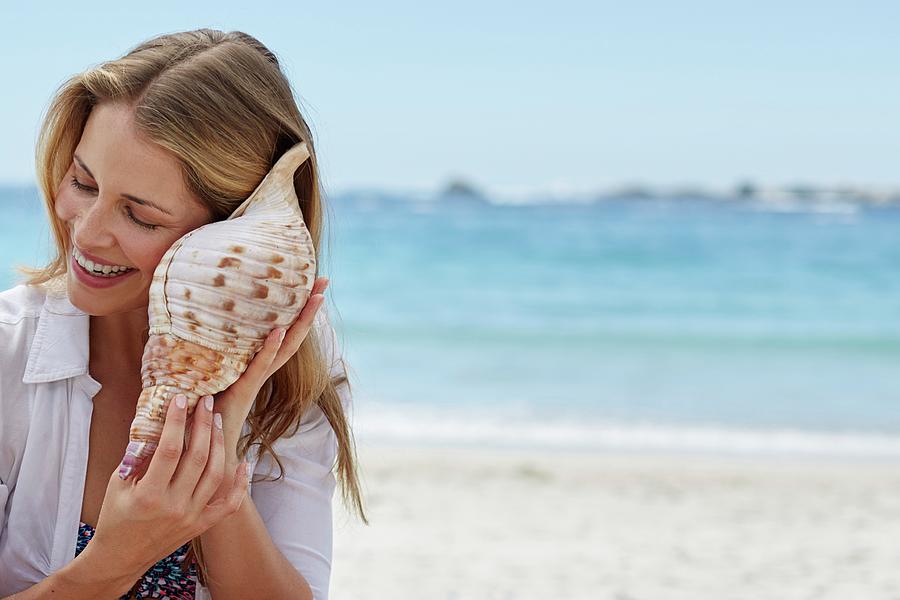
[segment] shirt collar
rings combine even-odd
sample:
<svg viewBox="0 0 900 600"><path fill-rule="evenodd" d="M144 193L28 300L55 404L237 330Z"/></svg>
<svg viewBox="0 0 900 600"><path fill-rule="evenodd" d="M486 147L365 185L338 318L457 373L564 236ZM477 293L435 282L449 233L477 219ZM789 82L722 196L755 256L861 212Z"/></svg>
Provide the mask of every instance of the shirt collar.
<svg viewBox="0 0 900 600"><path fill-rule="evenodd" d="M55 381L82 375L88 372L89 351L89 315L72 305L65 294L59 295L48 291L44 302L22 380L26 384Z"/></svg>

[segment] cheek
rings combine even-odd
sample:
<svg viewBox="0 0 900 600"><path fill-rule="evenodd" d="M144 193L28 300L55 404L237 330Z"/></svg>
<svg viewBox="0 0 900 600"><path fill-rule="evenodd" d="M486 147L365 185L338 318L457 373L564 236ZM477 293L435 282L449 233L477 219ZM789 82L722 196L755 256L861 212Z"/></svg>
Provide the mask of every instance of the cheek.
<svg viewBox="0 0 900 600"><path fill-rule="evenodd" d="M68 190L62 189L57 193L54 205L54 212L59 219L65 221L70 221L76 216L77 210L77 204L72 194Z"/></svg>
<svg viewBox="0 0 900 600"><path fill-rule="evenodd" d="M171 244L160 245L144 241L143 243L139 242L131 242L125 251L128 256L133 257L133 264L144 273L148 276L152 275L163 256ZM123 244L129 243L123 240Z"/></svg>

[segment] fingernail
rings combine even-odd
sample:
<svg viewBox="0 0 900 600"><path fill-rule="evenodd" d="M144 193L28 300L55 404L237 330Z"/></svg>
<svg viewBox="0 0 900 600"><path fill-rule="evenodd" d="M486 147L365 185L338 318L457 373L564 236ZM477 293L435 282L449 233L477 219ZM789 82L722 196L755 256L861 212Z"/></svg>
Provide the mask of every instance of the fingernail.
<svg viewBox="0 0 900 600"><path fill-rule="evenodd" d="M182 394L180 394L175 397L176 404L179 409L184 409L186 406L186 397Z"/></svg>
<svg viewBox="0 0 900 600"><path fill-rule="evenodd" d="M222 422L222 418L220 413L215 413L214 416L214 421L217 428L217 429L221 430L223 426Z"/></svg>
<svg viewBox="0 0 900 600"><path fill-rule="evenodd" d="M204 403L207 410L210 411L213 409L213 397L210 395L208 395L204 397Z"/></svg>
<svg viewBox="0 0 900 600"><path fill-rule="evenodd" d="M286 330L284 328L280 328L279 330L278 337L280 343L284 340L286 334Z"/></svg>

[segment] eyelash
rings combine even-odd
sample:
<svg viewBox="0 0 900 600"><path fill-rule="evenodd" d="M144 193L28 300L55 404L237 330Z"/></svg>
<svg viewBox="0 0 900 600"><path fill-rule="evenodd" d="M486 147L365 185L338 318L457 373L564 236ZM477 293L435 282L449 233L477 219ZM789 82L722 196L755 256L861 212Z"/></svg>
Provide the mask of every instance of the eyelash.
<svg viewBox="0 0 900 600"><path fill-rule="evenodd" d="M130 207L126 206L126 213L129 219L137 225L148 230L154 230L159 226L145 223L135 218L133 211ZM71 176L71 184L73 188L82 192L92 192L96 190L79 182L75 176Z"/></svg>

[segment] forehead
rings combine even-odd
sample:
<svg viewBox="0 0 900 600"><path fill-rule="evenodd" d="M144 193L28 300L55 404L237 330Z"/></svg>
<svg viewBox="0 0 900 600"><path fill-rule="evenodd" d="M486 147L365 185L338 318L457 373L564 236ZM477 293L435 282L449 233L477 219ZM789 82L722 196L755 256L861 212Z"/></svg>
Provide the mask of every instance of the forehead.
<svg viewBox="0 0 900 600"><path fill-rule="evenodd" d="M110 193L118 195L129 195L149 201L162 206L179 220L193 218L206 213L206 209L186 186L180 164L176 158L160 146L147 139L135 128L131 108L121 103L101 103L92 109L75 152L101 186Z"/></svg>

